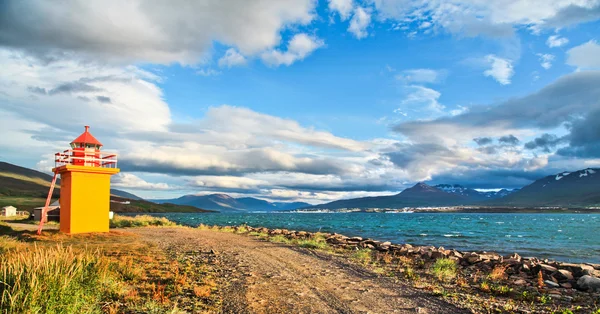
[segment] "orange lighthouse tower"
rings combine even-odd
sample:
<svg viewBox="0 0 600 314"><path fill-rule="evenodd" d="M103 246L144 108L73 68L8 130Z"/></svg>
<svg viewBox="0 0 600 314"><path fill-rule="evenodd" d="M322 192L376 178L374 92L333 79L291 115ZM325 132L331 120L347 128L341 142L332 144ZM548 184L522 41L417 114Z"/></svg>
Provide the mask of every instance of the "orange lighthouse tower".
<svg viewBox="0 0 600 314"><path fill-rule="evenodd" d="M115 154L107 154L100 151L102 145L89 131L89 126L85 126L85 132L70 143L71 149L55 154L55 167L52 172L61 177L60 187L60 232L71 234L109 231L110 183L110 177L120 171L117 167L117 159Z"/></svg>

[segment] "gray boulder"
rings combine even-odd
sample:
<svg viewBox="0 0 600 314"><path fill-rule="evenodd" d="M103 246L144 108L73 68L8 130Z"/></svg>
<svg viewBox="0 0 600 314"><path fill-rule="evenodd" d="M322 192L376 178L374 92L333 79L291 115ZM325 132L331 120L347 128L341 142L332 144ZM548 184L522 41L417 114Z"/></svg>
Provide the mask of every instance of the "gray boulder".
<svg viewBox="0 0 600 314"><path fill-rule="evenodd" d="M596 290L600 291L600 279L587 275L585 275L580 278L577 282L578 287L583 290L592 290L592 291Z"/></svg>

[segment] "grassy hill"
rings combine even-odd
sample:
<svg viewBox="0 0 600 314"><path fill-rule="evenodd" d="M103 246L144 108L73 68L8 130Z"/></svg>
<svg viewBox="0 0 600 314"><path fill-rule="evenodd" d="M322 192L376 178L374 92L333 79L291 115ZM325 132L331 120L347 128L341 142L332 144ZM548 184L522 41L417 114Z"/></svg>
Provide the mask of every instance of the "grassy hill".
<svg viewBox="0 0 600 314"><path fill-rule="evenodd" d="M30 211L36 207L40 207L44 205L51 184L52 176L41 172L4 162L0 162L0 207L11 205L16 207L20 210L25 210ZM205 210L190 206L170 204L157 204L146 201L133 194L115 189L111 189L111 199L121 201L127 200L131 203L127 205L111 202L111 210L118 212L129 212L133 213L138 212L148 213L157 212L209 212ZM52 201L58 200L60 194L60 187L58 182L53 194Z"/></svg>

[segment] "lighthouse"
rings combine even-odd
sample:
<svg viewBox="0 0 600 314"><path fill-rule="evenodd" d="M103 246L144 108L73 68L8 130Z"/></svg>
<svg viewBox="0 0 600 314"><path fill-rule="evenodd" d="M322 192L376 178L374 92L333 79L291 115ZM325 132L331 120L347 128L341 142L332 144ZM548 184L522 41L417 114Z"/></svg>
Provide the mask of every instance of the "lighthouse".
<svg viewBox="0 0 600 314"><path fill-rule="evenodd" d="M53 170L55 177L60 174L60 231L69 234L100 232L109 232L110 192L110 177L120 171L117 167L117 159L115 154L101 152L102 145L89 131L89 126L85 126L85 131L78 137L70 143L71 149L55 154L55 166Z"/></svg>

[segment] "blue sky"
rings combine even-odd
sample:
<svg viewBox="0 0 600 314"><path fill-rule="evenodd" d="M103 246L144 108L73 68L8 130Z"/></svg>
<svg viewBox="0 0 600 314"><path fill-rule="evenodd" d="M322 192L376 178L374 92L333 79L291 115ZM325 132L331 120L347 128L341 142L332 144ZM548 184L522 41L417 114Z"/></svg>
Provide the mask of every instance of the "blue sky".
<svg viewBox="0 0 600 314"><path fill-rule="evenodd" d="M248 195L273 200L300 200L315 203L343 198L395 193L417 182L462 184L474 188L517 188L542 176L566 170L600 166L600 126L595 118L600 110L600 37L600 0L505 0L489 3L473 0L424 1L395 0L191 1L180 7L142 0L125 3L69 0L60 4L29 0L4 2L0 18L0 105L1 121L0 159L45 171L52 169L52 153L64 149L88 123L107 150L119 152L122 173L114 178L113 186L150 198L221 192L237 196Z"/></svg>

